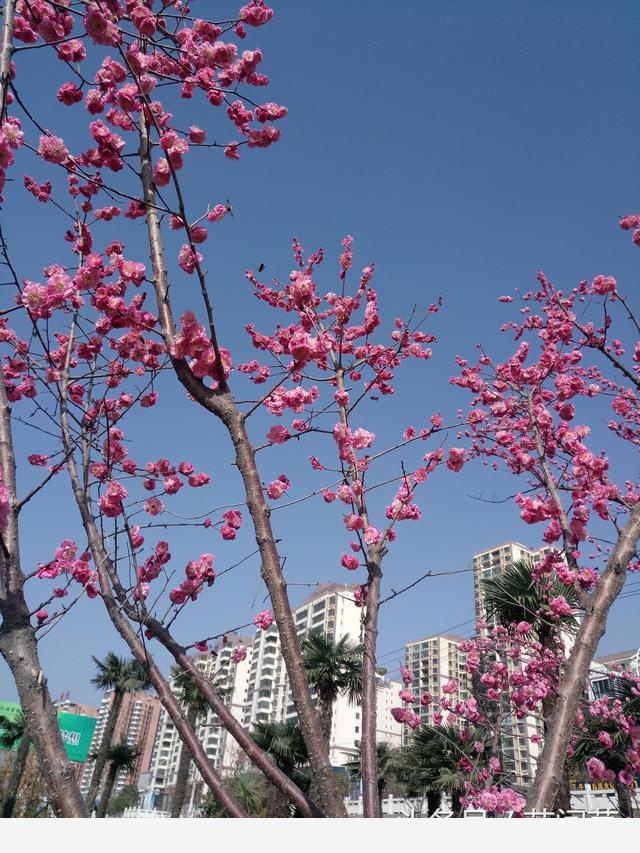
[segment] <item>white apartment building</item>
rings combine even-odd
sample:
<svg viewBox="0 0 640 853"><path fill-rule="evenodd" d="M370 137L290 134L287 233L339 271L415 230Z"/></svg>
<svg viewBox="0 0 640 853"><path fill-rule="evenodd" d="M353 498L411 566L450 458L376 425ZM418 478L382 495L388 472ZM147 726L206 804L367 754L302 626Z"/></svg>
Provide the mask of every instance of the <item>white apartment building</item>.
<svg viewBox="0 0 640 853"><path fill-rule="evenodd" d="M202 673L229 695L225 702L237 719L242 722L247 690L248 677L251 660L250 648L251 639L242 638L230 633L224 641L219 640L211 653L198 654L193 660ZM167 712L163 709L161 715L152 759L149 783L154 806L161 810L169 807L171 795L175 786L178 767L183 744ZM205 749L207 756L217 771L222 774L233 772L239 759L240 750L236 742L223 726L213 712L209 711L196 727L196 732ZM198 799L202 782L201 776L192 763L190 777L192 798ZM231 658L238 645L246 645L250 651L243 661L234 664Z"/></svg>
<svg viewBox="0 0 640 853"><path fill-rule="evenodd" d="M280 651L279 635L275 623L269 629L256 633L251 650L251 663L243 725L250 729L255 723L295 720L296 713L290 692L287 674ZM362 610L354 604L354 591L358 588L335 583L320 585L293 613L300 640L310 632L318 632L335 641L347 636L354 644L360 643ZM335 766L341 766L357 754L356 742L360 741L362 729L361 707L349 703L347 697L340 695L334 704L330 748L330 761ZM391 716L390 709L398 704L397 694L400 687L398 682L381 682L378 691L377 727L378 740L400 745L402 728Z"/></svg>

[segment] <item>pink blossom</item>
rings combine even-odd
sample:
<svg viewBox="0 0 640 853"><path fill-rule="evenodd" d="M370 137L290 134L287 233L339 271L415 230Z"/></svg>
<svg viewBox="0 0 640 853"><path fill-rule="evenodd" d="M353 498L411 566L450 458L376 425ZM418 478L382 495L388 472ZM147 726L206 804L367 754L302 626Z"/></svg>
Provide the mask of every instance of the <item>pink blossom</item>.
<svg viewBox="0 0 640 853"><path fill-rule="evenodd" d="M267 435L269 441L274 444L281 444L288 440L291 436L289 430L285 427L281 425L273 425L270 429Z"/></svg>
<svg viewBox="0 0 640 853"><path fill-rule="evenodd" d="M213 223L220 221L228 213L229 209L227 205L217 204L207 213L207 220Z"/></svg>
<svg viewBox="0 0 640 853"><path fill-rule="evenodd" d="M613 741L610 734L605 731L600 731L598 734L598 739L599 743L607 749L611 749L613 746Z"/></svg>
<svg viewBox="0 0 640 853"><path fill-rule="evenodd" d="M276 500L282 497L291 486L291 482L287 476L282 473L278 478L278 479L271 482L267 487L267 494L270 499Z"/></svg>
<svg viewBox="0 0 640 853"><path fill-rule="evenodd" d="M49 460L49 456L40 454L32 454L28 456L28 461L30 465L37 466L46 466Z"/></svg>
<svg viewBox="0 0 640 853"><path fill-rule="evenodd" d="M444 684L442 688L442 692L446 694L451 694L455 693L458 687L458 683L457 679L453 678Z"/></svg>
<svg viewBox="0 0 640 853"><path fill-rule="evenodd" d="M461 448L450 448L446 465L451 470L458 473L463 467L465 460L465 451Z"/></svg>
<svg viewBox="0 0 640 853"><path fill-rule="evenodd" d="M257 628L263 630L267 630L273 622L274 618L272 612L268 610L259 612L254 618L253 621Z"/></svg>
<svg viewBox="0 0 640 853"><path fill-rule="evenodd" d="M209 647L206 641L201 641L194 643L194 648L203 653L205 653L209 651Z"/></svg>
<svg viewBox="0 0 640 853"><path fill-rule="evenodd" d="M241 21L251 26L257 27L266 24L273 16L273 10L267 6L264 0L254 0L241 8L239 15Z"/></svg>
<svg viewBox="0 0 640 853"><path fill-rule="evenodd" d="M144 504L144 508L147 513L152 516L156 516L160 514L164 509L164 505L163 501L158 498L154 497L147 500Z"/></svg>
<svg viewBox="0 0 640 853"><path fill-rule="evenodd" d="M46 610L42 609L36 613L36 617L39 624L43 622L47 619L49 614Z"/></svg>
<svg viewBox="0 0 640 853"><path fill-rule="evenodd" d="M402 680L404 685L408 686L408 685L412 684L413 680L413 675L408 668L401 664L400 667L400 672Z"/></svg>
<svg viewBox="0 0 640 853"><path fill-rule="evenodd" d="M356 570L359 566L359 561L357 557L351 554L343 553L341 556L341 565L346 569L351 571Z"/></svg>
<svg viewBox="0 0 640 853"><path fill-rule="evenodd" d="M59 164L63 164L68 159L69 153L62 139L56 136L43 134L40 138L38 152L41 157L46 161Z"/></svg>
<svg viewBox="0 0 640 853"><path fill-rule="evenodd" d="M244 646L239 646L231 657L232 662L238 663L244 660L247 656L247 648Z"/></svg>
<svg viewBox="0 0 640 853"><path fill-rule="evenodd" d="M592 779L599 781L607 780L607 771L603 762L596 757L590 757L586 763L587 769Z"/></svg>

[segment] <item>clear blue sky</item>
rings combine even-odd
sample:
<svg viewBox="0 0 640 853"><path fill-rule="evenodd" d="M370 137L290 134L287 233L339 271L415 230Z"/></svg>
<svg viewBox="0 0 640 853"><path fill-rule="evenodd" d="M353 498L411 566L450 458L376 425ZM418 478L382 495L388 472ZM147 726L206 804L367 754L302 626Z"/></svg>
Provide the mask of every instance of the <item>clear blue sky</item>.
<svg viewBox="0 0 640 853"><path fill-rule="evenodd" d="M564 289L599 273L613 274L630 293L637 282L638 250L617 227L617 216L638 210L638 5L634 2L461 2L349 2L282 0L270 25L248 34L245 47L261 46L272 85L259 94L289 107L280 142L269 150L246 152L238 164L207 154L187 179L187 192L200 205L231 199L235 215L217 226L205 248L225 344L252 357L241 328L249 319L266 320L244 281L244 269L265 263L267 273L285 278L291 268L290 243L295 234L309 251L323 245L328 256L320 281L329 290L342 236L354 235L357 268L374 259L382 314L388 322L443 295L446 305L430 327L440 340L432 362L399 372L398 393L363 410L362 421L385 441L399 436L407 423L422 424L432 412L451 413L468 401L448 384L457 351L472 357L476 341L499 350L498 326L510 317L496 297L532 285L539 267ZM502 498L516 491L513 481L471 465L458 475L439 473L421 495L422 523L404 526L385 564L385 590L402 586L430 568L435 572L470 568L472 554L510 538L537 547L541 530L521 523L517 506L477 501L473 496ZM179 496L170 507L185 516L241 498L222 430L166 384L153 430L141 419L134 435L143 440L149 456L189 457L215 477L206 493ZM396 671L406 641L456 627L467 636L472 630L473 590L470 572L431 579L383 609L379 648L382 664ZM81 602L40 645L53 696L67 689L77 701L95 701L90 655L124 650L106 620L100 602ZM303 504L273 513L290 583L353 579L337 563L346 541L336 509ZM265 605L255 559L221 579L183 619L185 640L244 624ZM25 226L37 206L17 182L8 191L4 216L20 276L38 279L42 266L59 258L60 221L33 234ZM77 519L62 480L26 514L22 548L26 572L39 560L48 560L63 535L77 535ZM51 131L73 134L77 112L60 113L54 103L56 86L68 79L59 65L47 66L41 51L18 56L18 86ZM203 531L170 539L177 566L205 551L213 551L220 570L252 549L248 536L235 545ZM640 646L635 596L616 604L601 649L604 653ZM285 470L295 482L294 498L319 481L298 465L314 450L284 447L264 453L265 481ZM215 139L229 134L211 110L200 121ZM0 699L15 696L6 666L0 665ZM39 448L21 432L18 436L18 459ZM309 586L290 587L294 605L309 592ZM253 425L257 441L266 432L266 421ZM180 274L186 306L190 281ZM50 92L42 84L43 77L57 80ZM21 472L24 487L32 474Z"/></svg>

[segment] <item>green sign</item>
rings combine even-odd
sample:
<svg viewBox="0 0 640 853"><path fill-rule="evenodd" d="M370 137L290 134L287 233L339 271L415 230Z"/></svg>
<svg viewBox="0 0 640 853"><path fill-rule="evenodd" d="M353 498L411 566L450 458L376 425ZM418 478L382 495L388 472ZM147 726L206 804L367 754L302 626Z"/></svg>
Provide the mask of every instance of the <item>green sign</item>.
<svg viewBox="0 0 640 853"><path fill-rule="evenodd" d="M68 757L71 761L84 762L87 758L94 730L97 722L96 718L61 712L58 715L58 721Z"/></svg>
<svg viewBox="0 0 640 853"><path fill-rule="evenodd" d="M88 755L93 733L97 722L95 718L63 712L58 712L58 721L68 758L72 761L79 762L85 761ZM19 703L0 701L0 714L10 719L16 718L21 711Z"/></svg>

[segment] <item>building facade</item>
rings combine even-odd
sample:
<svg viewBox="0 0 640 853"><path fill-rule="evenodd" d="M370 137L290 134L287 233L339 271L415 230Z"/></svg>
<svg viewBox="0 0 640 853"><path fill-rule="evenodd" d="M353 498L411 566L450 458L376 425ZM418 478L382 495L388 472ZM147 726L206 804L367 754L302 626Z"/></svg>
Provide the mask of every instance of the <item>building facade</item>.
<svg viewBox="0 0 640 853"><path fill-rule="evenodd" d="M149 772L152 758L161 709L160 700L155 696L148 695L140 691L132 691L125 694L114 733L113 744L123 740L130 746L139 748L140 753L131 770L121 770L114 787L114 794L120 792L125 785L135 785L139 787L140 777ZM111 692L104 697L98 712L98 718L91 745L90 754L97 752L102 742L109 713L115 694ZM80 783L81 793L86 794L89 790L95 761L87 761L83 768Z"/></svg>

